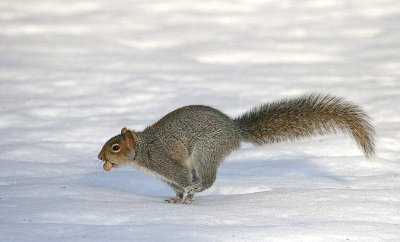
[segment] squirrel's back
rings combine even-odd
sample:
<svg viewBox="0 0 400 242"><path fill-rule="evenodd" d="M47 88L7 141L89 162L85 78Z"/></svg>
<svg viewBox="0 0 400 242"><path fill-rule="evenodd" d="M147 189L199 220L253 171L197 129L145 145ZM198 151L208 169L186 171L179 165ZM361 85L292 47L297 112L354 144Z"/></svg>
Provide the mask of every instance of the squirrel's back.
<svg viewBox="0 0 400 242"><path fill-rule="evenodd" d="M240 131L232 119L217 109L208 106L198 105L189 105L177 109L169 113L154 124L145 129L143 132L157 136L157 138L164 140L164 143L170 142L167 146L173 146L180 145L187 150L188 155L191 155L193 151L197 151L197 155L203 152L214 153L214 150L223 153L229 153L233 150L239 148L240 142Z"/></svg>
<svg viewBox="0 0 400 242"><path fill-rule="evenodd" d="M154 124L148 127L147 129L157 130L157 131L162 133L177 132L181 135L194 137L210 133L220 132L220 129L227 130L236 128L232 121L233 120L220 111L214 108L208 106L198 105L189 105L177 109L169 113L162 118Z"/></svg>

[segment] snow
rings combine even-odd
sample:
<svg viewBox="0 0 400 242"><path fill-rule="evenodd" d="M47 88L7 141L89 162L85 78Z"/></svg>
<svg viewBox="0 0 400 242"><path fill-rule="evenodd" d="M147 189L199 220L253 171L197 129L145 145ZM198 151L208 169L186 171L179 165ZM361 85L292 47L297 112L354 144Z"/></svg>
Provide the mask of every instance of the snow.
<svg viewBox="0 0 400 242"><path fill-rule="evenodd" d="M400 241L400 96L400 1L350 0L346 1L308 0L135 1L75 0L4 0L0 4L0 241L324 241ZM187 104L206 104L219 109L233 117L261 103L312 92L328 93L344 97L358 104L370 114L377 129L377 156L367 161L350 138L342 134L256 148L245 143L241 150L230 155L219 171L217 181L211 189L197 195L195 203L188 205L163 203L173 192L167 185L132 168L123 168L105 172L96 157L104 142L125 126L140 130L153 123L170 111Z"/></svg>

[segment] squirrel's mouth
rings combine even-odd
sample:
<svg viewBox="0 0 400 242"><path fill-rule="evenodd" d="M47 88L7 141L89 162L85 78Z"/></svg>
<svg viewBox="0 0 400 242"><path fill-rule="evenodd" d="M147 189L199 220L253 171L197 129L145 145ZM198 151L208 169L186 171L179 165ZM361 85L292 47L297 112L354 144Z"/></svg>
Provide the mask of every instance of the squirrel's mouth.
<svg viewBox="0 0 400 242"><path fill-rule="evenodd" d="M119 165L110 161L109 160L107 156L103 153L101 153L103 152L99 153L98 158L99 159L103 161L104 161L103 168L103 169L107 171L111 170L111 168L119 168Z"/></svg>
<svg viewBox="0 0 400 242"><path fill-rule="evenodd" d="M112 168L116 168L120 167L116 164L109 161L106 161L103 165L103 169L106 171L108 171L112 169Z"/></svg>

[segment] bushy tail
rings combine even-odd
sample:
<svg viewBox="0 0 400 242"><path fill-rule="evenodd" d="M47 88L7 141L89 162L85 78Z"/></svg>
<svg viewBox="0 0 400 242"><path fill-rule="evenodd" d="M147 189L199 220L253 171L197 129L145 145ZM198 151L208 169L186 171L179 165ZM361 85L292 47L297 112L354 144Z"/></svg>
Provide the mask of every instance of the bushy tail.
<svg viewBox="0 0 400 242"><path fill-rule="evenodd" d="M335 133L339 130L350 134L361 148L367 158L374 155L374 138L375 132L373 127L369 121L370 119L366 113L357 106L340 98L332 96L326 95L311 94L302 96L297 98L281 100L259 106L252 109L234 120L241 131L241 136L244 141L260 145L265 144L297 139L317 135L322 135Z"/></svg>

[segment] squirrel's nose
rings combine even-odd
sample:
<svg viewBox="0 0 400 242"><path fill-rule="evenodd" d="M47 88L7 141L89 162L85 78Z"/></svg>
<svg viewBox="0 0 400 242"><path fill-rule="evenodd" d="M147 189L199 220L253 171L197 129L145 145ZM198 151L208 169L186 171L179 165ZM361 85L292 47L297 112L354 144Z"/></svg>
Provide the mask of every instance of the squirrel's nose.
<svg viewBox="0 0 400 242"><path fill-rule="evenodd" d="M105 161L106 161L106 157L105 157L104 153L99 153L98 155L98 159Z"/></svg>

